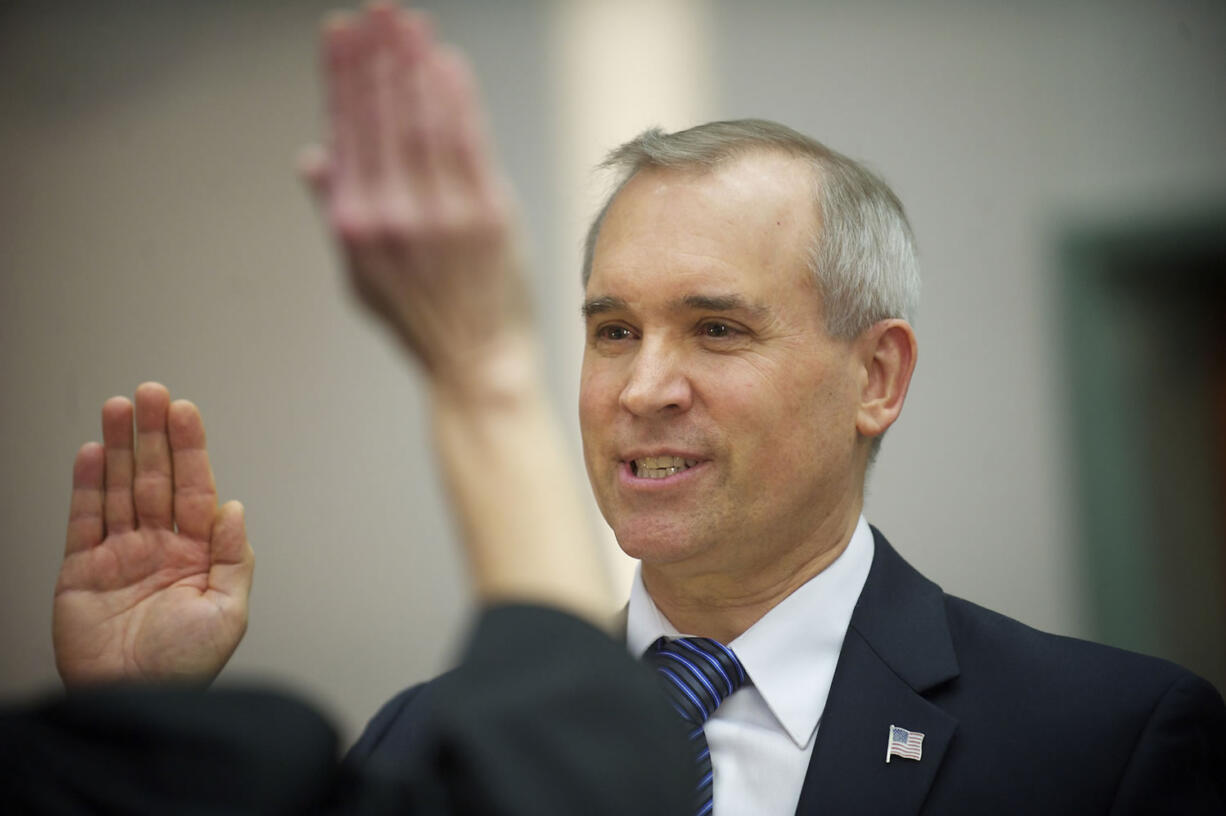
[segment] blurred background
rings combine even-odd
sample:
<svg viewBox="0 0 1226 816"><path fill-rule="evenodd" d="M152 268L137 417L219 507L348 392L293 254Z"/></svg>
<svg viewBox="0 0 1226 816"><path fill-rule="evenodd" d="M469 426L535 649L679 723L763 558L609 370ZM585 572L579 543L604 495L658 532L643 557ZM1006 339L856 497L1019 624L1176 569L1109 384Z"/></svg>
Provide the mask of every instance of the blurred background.
<svg viewBox="0 0 1226 816"><path fill-rule="evenodd" d="M1226 6L1216 0L1130 1L863 0L857 3L711 0L443 0L428 3L444 35L468 51L483 84L504 162L521 195L555 398L574 444L575 472L541 477L582 479L574 404L581 345L578 271L582 233L606 182L589 170L606 150L650 124L675 129L711 119L756 116L781 120L880 170L910 210L926 279L917 327L922 355L907 407L872 474L866 512L909 560L948 590L1050 631L1098 639L1178 660L1226 688L1226 337L1219 327L1226 305ZM98 438L102 400L154 378L202 407L221 497L243 499L258 560L250 629L222 681L265 680L287 685L325 707L349 740L390 694L449 665L472 612L425 436L416 372L349 299L318 221L292 170L296 150L321 132L314 41L326 2L104 1L0 4L0 519L0 698L56 687L49 632L51 596L62 546L73 455L81 442ZM610 560L624 584L630 572L611 547Z"/></svg>

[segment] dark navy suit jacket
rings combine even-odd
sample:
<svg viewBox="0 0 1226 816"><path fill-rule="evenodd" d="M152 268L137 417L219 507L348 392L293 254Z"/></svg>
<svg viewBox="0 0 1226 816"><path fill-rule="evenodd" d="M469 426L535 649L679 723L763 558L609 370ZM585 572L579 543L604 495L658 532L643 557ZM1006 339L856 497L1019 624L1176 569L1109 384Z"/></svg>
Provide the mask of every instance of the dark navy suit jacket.
<svg viewBox="0 0 1226 816"><path fill-rule="evenodd" d="M797 809L799 816L918 814L1226 814L1226 708L1213 686L1172 663L1078 640L1043 633L946 593L908 565L874 528L875 551L870 573L851 619ZM388 765L411 753L419 730L448 681L447 676L402 692L379 712L350 753L352 762ZM919 761L895 757L885 762L890 725L925 734Z"/></svg>

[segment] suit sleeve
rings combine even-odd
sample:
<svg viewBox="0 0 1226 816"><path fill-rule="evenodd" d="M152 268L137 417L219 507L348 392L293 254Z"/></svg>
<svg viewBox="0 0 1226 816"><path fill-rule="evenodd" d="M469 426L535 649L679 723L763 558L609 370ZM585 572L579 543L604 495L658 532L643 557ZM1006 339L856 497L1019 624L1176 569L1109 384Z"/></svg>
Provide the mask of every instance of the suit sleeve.
<svg viewBox="0 0 1226 816"><path fill-rule="evenodd" d="M568 814L671 814L684 813L694 781L694 765L679 719L669 709L652 675L602 632L561 612L530 606L507 606L484 613L460 669L385 706L361 758L379 761L336 763L336 732L312 707L276 692L218 691L144 687L100 688L0 712L0 785L6 806L20 813L367 814L546 816Z"/></svg>
<svg viewBox="0 0 1226 816"><path fill-rule="evenodd" d="M414 707L429 706L429 685L420 684L402 691L382 706L366 726L345 757L345 765L359 772L363 772L378 764L380 759L395 752L394 746L389 746L385 738L396 738L397 724L412 720Z"/></svg>
<svg viewBox="0 0 1226 816"><path fill-rule="evenodd" d="M1148 814L1178 814L1182 816L1219 816L1226 813L1226 708L1220 695L1208 682L1185 673L1160 698L1146 724L1123 774L1111 812L1113 816Z"/></svg>
<svg viewBox="0 0 1226 816"><path fill-rule="evenodd" d="M199 814L251 814L316 813L325 810L348 786L338 772L336 735L330 725L309 706L285 695L258 690L203 691L180 688L113 686L51 697L41 702L0 712L0 790L4 790L4 812L41 814L156 813Z"/></svg>
<svg viewBox="0 0 1226 816"><path fill-rule="evenodd" d="M432 684L429 711L417 725L416 750L408 758L409 783L424 811L472 814L669 814L684 813L691 800L694 763L679 719L668 707L654 677L605 634L572 616L540 607L509 605L488 610L479 622L460 668ZM389 768L386 755L378 767Z"/></svg>

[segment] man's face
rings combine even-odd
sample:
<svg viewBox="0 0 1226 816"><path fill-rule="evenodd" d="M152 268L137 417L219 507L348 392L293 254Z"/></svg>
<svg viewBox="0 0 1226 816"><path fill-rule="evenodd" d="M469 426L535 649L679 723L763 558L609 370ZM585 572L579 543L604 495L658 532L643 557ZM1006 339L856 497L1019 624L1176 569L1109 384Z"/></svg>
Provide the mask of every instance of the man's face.
<svg viewBox="0 0 1226 816"><path fill-rule="evenodd" d="M857 454L856 416L864 367L857 365L853 343L829 338L824 329L820 299L805 262L815 223L811 171L799 160L761 152L711 171L646 170L636 175L616 198L600 230L585 298L587 338L580 385L580 416L586 466L599 505L625 553L644 560L645 569L661 567L686 575L743 572L779 563L780 556L814 544L827 528L841 536L859 509L862 455Z"/></svg>

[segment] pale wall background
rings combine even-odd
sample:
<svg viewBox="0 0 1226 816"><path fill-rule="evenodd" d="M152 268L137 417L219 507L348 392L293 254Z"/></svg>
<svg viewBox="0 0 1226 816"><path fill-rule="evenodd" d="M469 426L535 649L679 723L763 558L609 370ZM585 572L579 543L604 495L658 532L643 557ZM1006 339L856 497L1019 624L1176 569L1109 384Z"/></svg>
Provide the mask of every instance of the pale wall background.
<svg viewBox="0 0 1226 816"><path fill-rule="evenodd" d="M0 423L0 694L11 696L54 686L48 611L62 540L73 452L98 434L97 410L104 398L156 378L203 408L220 492L245 502L258 563L250 631L224 678L266 678L303 691L335 715L348 739L396 689L447 666L466 620L468 600L423 436L419 391L405 362L348 301L313 212L292 174L292 155L318 128L313 37L324 3L147 2L7 3L0 12ZM582 168L638 127L753 115L781 119L876 167L891 181L912 214L925 266L920 365L904 419L892 431L872 482L867 514L914 563L952 591L1052 631L1094 634L1081 592L1066 413L1049 254L1062 226L1123 211L1158 211L1226 191L1226 12L1219 2L767 2L585 3L432 1L443 31L471 53L489 99L505 162L521 193L537 260L535 283L549 343L553 393L575 438L574 399L579 343L577 264L580 233L595 193Z"/></svg>

